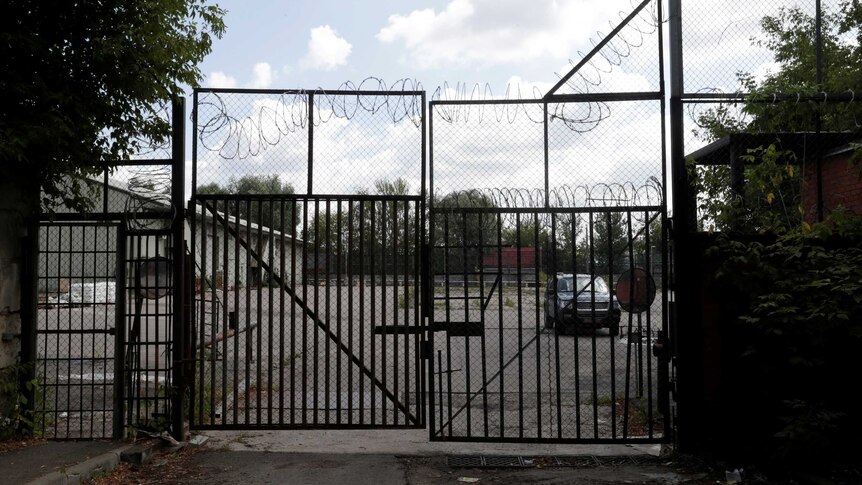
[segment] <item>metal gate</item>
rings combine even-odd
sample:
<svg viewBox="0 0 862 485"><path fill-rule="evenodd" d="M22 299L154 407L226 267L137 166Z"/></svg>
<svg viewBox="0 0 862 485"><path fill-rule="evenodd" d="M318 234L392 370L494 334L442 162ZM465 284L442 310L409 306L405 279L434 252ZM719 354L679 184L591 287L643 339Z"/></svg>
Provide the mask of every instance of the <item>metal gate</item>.
<svg viewBox="0 0 862 485"><path fill-rule="evenodd" d="M195 192L189 213L194 218L191 245L195 263L194 376L190 422L196 429L425 427L424 362L419 358L424 331L420 314L420 250L424 235L424 182L407 189L408 181L363 178L377 167L332 167L340 162L332 145L354 128L370 138L385 133L386 140L340 148L365 152L354 156L401 156L413 171L402 174L416 181L424 179L424 93L411 91L254 91L200 90L196 92ZM299 177L278 176L284 172L299 173ZM365 181L373 188L355 187ZM225 180L225 172L237 174Z"/></svg>
<svg viewBox="0 0 862 485"><path fill-rule="evenodd" d="M183 215L176 202L182 200L183 176L183 138L184 102L180 98L164 116L173 121L173 135L169 146L151 148L150 158L121 161L115 174L84 181L92 189L95 209L90 213L59 212L36 219L28 229L29 262L25 287L31 306L27 311L33 323L23 337L23 352L33 364L28 378L39 383L29 396L34 418L34 435L52 439L123 438L131 428L155 431L171 430L182 439L182 375L180 367L183 337L182 265L184 246L175 242L183 240Z"/></svg>
<svg viewBox="0 0 862 485"><path fill-rule="evenodd" d="M429 432L431 440L598 443L659 442L669 440L668 347L665 171L663 70L661 61L661 2L645 0L540 99L436 99L429 104L432 133L429 231L431 236L431 359L429 378ZM621 92L610 86L603 92L602 81L624 62L635 66L648 88L639 92Z"/></svg>

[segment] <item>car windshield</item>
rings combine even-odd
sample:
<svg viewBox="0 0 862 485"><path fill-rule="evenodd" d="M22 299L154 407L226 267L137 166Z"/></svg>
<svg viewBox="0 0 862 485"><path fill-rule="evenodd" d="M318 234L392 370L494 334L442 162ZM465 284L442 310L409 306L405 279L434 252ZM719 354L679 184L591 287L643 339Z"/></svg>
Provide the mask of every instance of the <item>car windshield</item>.
<svg viewBox="0 0 862 485"><path fill-rule="evenodd" d="M592 280L596 293L607 293L608 289L603 279L597 276L594 280L588 275L577 275L577 290L578 292L591 290L588 287ZM573 292L573 277L563 277L558 279L558 286L557 290L560 292Z"/></svg>

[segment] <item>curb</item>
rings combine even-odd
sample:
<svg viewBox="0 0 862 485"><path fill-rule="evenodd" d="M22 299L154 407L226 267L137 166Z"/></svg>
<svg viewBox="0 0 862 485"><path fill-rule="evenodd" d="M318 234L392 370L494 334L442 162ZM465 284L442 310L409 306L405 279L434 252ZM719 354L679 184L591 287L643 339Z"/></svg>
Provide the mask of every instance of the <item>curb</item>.
<svg viewBox="0 0 862 485"><path fill-rule="evenodd" d="M120 463L122 454L136 445L127 445L95 457L88 460L69 467L64 471L55 471L26 483L26 485L76 485L88 478L93 474L99 472L108 472L112 470Z"/></svg>

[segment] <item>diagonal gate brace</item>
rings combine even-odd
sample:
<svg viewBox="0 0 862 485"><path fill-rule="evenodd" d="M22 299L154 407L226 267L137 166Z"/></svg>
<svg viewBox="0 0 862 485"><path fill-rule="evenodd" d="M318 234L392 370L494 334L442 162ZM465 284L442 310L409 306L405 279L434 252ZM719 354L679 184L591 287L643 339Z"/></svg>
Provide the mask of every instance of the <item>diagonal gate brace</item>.
<svg viewBox="0 0 862 485"><path fill-rule="evenodd" d="M391 392L351 350L320 318L295 292L292 287L285 282L281 275L273 272L271 267L249 245L216 209L204 202L206 208L220 224L227 228L230 235L235 238L239 243L258 264L275 279L280 288L288 294L294 303L300 307L308 318L312 320L338 347L385 396L414 424L419 424L418 418Z"/></svg>

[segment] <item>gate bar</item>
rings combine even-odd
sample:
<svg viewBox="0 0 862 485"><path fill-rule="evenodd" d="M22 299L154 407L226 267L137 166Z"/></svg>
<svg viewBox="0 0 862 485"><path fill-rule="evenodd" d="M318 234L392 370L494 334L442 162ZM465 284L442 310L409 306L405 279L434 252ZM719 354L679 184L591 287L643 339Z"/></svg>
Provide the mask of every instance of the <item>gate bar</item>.
<svg viewBox="0 0 862 485"><path fill-rule="evenodd" d="M395 406L407 416L412 423L419 424L417 416L413 415L407 407L403 405L393 393L386 388L362 362L359 358L354 355L343 342L339 341L337 337L319 317L313 310L309 308L305 301L299 298L290 286L286 284L282 276L273 272L271 268L237 232L229 226L227 226L229 234L246 250L248 255L258 261L262 269L271 274L282 289L291 297L293 301L301 307L308 318L312 319L318 327L326 333L327 337L336 342L340 350L346 354L354 364L358 366L361 370L383 394L393 402ZM212 213L214 218L221 223L226 223L226 219L208 204L204 203L205 208Z"/></svg>

